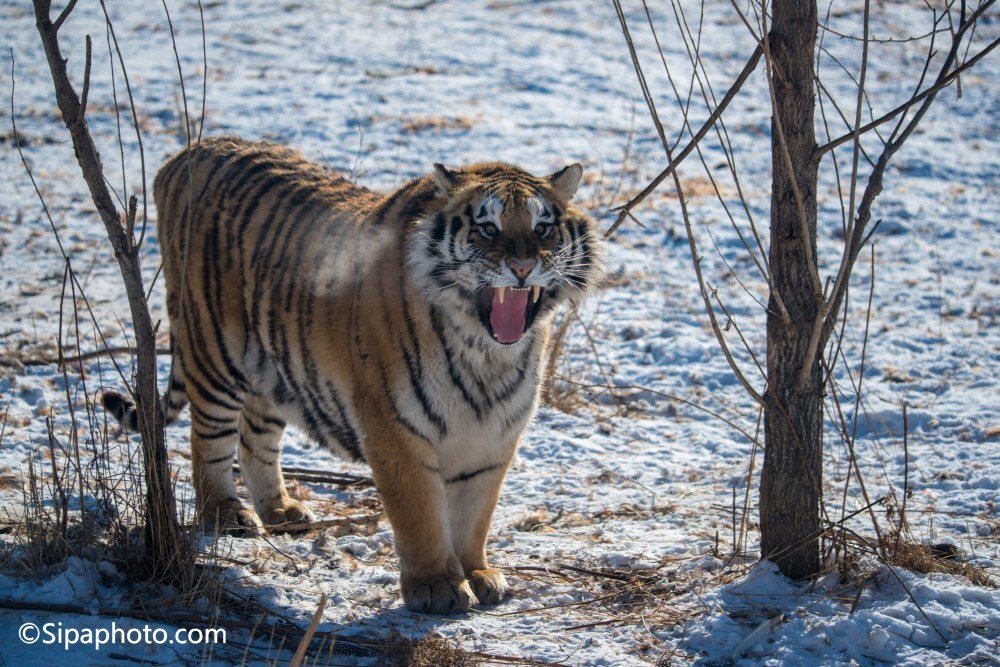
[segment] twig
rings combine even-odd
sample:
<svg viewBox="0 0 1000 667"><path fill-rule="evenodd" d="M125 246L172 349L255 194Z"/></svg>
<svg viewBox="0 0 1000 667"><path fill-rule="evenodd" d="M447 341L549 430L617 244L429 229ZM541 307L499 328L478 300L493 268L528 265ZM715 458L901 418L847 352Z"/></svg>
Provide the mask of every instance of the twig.
<svg viewBox="0 0 1000 667"><path fill-rule="evenodd" d="M620 592L615 592L595 597L585 600L537 607L507 612L492 613L491 616L504 617L530 614L540 612L544 612L590 605L611 600L620 596Z"/></svg>
<svg viewBox="0 0 1000 667"><path fill-rule="evenodd" d="M469 653L490 663L497 663L519 665L525 665L531 667L562 667L569 663L561 662L549 662L527 657L511 656L475 651L470 651Z"/></svg>
<svg viewBox="0 0 1000 667"><path fill-rule="evenodd" d="M912 99L907 108L919 98L923 102L905 127L901 124L893 133L893 137L885 145L870 175L855 216L855 221L857 232L845 246L844 253L846 260L843 264L845 275L838 274L837 283L827 299L824 308L827 317L821 321L821 329L815 349L823 348L832 333L853 267L862 246L871 236L864 236L864 230L871 217L871 210L875 200L882 191L884 174L890 160L914 131L946 82L954 81L958 74L977 62L987 53L1000 44L1000 37L962 66L950 71L960 49L962 36L996 0L987 0L965 20L955 33L950 50L943 63L934 86Z"/></svg>
<svg viewBox="0 0 1000 667"><path fill-rule="evenodd" d="M848 211L854 212L857 192L858 172L861 150L861 123L867 73L869 50L870 0L865 0L863 19L864 37L855 113L851 176L849 182L849 198ZM797 382L799 389L804 391L808 387L814 364L820 344L825 323L830 316L833 299L828 300L821 295L819 299L819 311L814 320L806 353L798 375ZM863 221L860 229L856 228L854 216L848 216L845 232L845 247L831 294L837 294L845 280L849 280L850 272L850 251L855 233L863 233Z"/></svg>
<svg viewBox="0 0 1000 667"><path fill-rule="evenodd" d="M88 33L85 38L85 65L80 104L81 108L81 115L86 116L87 103L89 92L92 61L92 42L91 37Z"/></svg>
<svg viewBox="0 0 1000 667"><path fill-rule="evenodd" d="M36 26L52 78L56 100L64 123L71 137L76 158L119 264L132 317L134 334L138 350L135 396L138 409L146 486L146 540L144 545L150 570L158 575L174 576L177 566L177 554L183 551L167 457L156 377L155 331L146 301L137 247L122 225L122 220L106 183L98 150L82 113L81 100L70 81L56 31L49 16L50 0L34 0ZM137 115L133 104L132 113L140 148L140 159L143 165L143 188L145 188L144 164ZM107 28L112 31L109 19Z"/></svg>
<svg viewBox="0 0 1000 667"><path fill-rule="evenodd" d="M75 462L78 473L78 487L80 507L80 516L86 518L86 513L84 489L84 478L80 458L78 431L76 427L77 423L76 408L71 396L69 370L66 364L61 365L64 383L66 403L69 410L70 422L73 426L71 433ZM60 326L58 336L58 346L61 353L63 347L62 340L63 332L62 323L66 289L66 279L69 278L73 308L73 319L77 349L79 348L80 340L78 300L76 290L75 273L72 268L71 262L67 258L60 304ZM84 385L84 394L88 393ZM81 372L81 378L85 377Z"/></svg>
<svg viewBox="0 0 1000 667"><path fill-rule="evenodd" d="M69 257L62 242L61 236L49 210L47 203L40 189L24 154L15 120L14 93L15 80L14 75L14 68L15 64L13 51L11 47L11 123L16 146L23 166L32 184L49 224L63 260L68 265L70 261ZM100 334L102 341L107 346L103 333L97 324L97 320L82 288L77 281L96 329ZM127 380L121 368L115 363L115 367L123 382L127 385ZM59 356L48 363L59 363L62 358L60 346ZM76 281L75 274L70 273L71 279ZM30 365L23 361L23 365ZM81 119L82 117L82 104L81 106Z"/></svg>
<svg viewBox="0 0 1000 667"><path fill-rule="evenodd" d="M18 151L22 164L26 171L42 206L60 252L65 262L69 260L54 220L24 154L20 139L20 135L16 124L15 109L15 60L13 47L10 47L11 67L11 86L10 105L11 123L15 145Z"/></svg>
<svg viewBox="0 0 1000 667"><path fill-rule="evenodd" d="M609 392L619 411L622 409L622 403L617 390L613 384L601 361L601 356L597 349L597 344L587 324L583 322L576 304L572 302L571 306L573 315L577 322L582 326L583 330L599 372L604 379Z"/></svg>
<svg viewBox="0 0 1000 667"><path fill-rule="evenodd" d="M320 484L330 484L348 487L374 487L374 482L371 477L346 473L325 472L299 468L282 467L283 478ZM241 474L239 465L233 465L234 474Z"/></svg>
<svg viewBox="0 0 1000 667"><path fill-rule="evenodd" d="M755 463L760 445L759 439L763 424L764 410L759 408L755 433L753 440L753 447L751 451L743 502L741 520L739 531L739 537L737 546L734 550L733 556L734 560L738 554L742 553L745 544L747 540L747 535L749 531L750 501L750 497Z"/></svg>
<svg viewBox="0 0 1000 667"><path fill-rule="evenodd" d="M832 527L843 528L847 521L862 513L869 511L874 507L884 502L888 499L888 496L881 496L875 500L868 502L862 507L849 514L842 516L842 518L835 522L829 522L831 527L824 530L821 534L828 533Z"/></svg>
<svg viewBox="0 0 1000 667"><path fill-rule="evenodd" d="M718 290L714 287L711 294L727 319L726 327L727 331L731 326L736 332L737 336L747 352L750 356L754 364L758 369L765 384L767 380L767 374L739 326L734 315L728 309L722 301L718 294ZM734 277L736 272L731 272Z"/></svg>
<svg viewBox="0 0 1000 667"><path fill-rule="evenodd" d="M882 116L862 126L859 131L864 134L893 119L900 114L931 97L950 85L964 73L976 65L987 55L1000 45L1000 37L991 42L981 51L945 76L929 88ZM821 156L832 149L836 148L853 139L855 135L853 131L845 134L817 148L817 156ZM992 0L987 4L993 4Z"/></svg>
<svg viewBox="0 0 1000 667"><path fill-rule="evenodd" d="M632 621L628 618L612 618L606 620L587 623L560 628L560 632L572 632L619 623L628 623Z"/></svg>
<svg viewBox="0 0 1000 667"><path fill-rule="evenodd" d="M703 166L705 174L711 183L717 199L742 244L765 280L783 319L788 321L790 317L780 294L774 284L767 257L736 167L734 150L724 121L720 117L714 127L719 147L723 151L727 166L736 188L738 198L750 227L759 255L754 252L736 221L728 204L720 189L718 182L699 145L695 149ZM693 36L680 2L672 2L675 18L692 67L692 85L697 81L707 110L719 106L700 55L700 25L697 39ZM687 103L682 100L662 49L647 2L643 0L649 28L657 48L663 68L679 105L683 107L682 125L691 133L691 127L688 117L688 107L690 103L690 92ZM768 308L753 295L733 268L716 242L709 227L705 228L718 254L739 284L763 309Z"/></svg>
<svg viewBox="0 0 1000 667"><path fill-rule="evenodd" d="M83 361L87 361L96 358L118 354L134 354L134 349L127 346L119 346L115 347L107 347L103 349L94 350L71 356L58 355L54 357L42 355L41 356L24 358L19 360L24 366L40 366L64 363L77 363ZM157 348L156 353L160 355L170 355L170 348Z"/></svg>
<svg viewBox="0 0 1000 667"><path fill-rule="evenodd" d="M672 175L681 162L691 153L722 115L730 103L736 96L742 86L756 68L762 54L761 45L757 45L741 72L719 104L713 111L691 140L680 152L675 155L666 168L662 171L640 192L623 205L614 209L619 211L618 217L605 234L606 238L610 237L624 221L630 211L644 200L667 178Z"/></svg>
<svg viewBox="0 0 1000 667"><path fill-rule="evenodd" d="M515 572L540 572L551 575L553 573L560 574L570 581L580 581L567 575L566 571L589 576L600 579L607 579L624 583L629 583L637 581L647 574L652 577L657 576L650 571L633 574L597 570L576 566L566 563L558 563L553 565L539 566L516 566L508 568L503 568Z"/></svg>
<svg viewBox="0 0 1000 667"><path fill-rule="evenodd" d="M321 592L320 600L309 626L300 641L297 649L290 663L290 667L299 667L305 655L305 653L320 622L327 600L327 595Z"/></svg>
<svg viewBox="0 0 1000 667"><path fill-rule="evenodd" d="M900 540L904 530L908 530L906 515L907 501L910 494L909 479L909 462L908 439L908 406L904 403L902 407L903 429L904 471L904 479L903 496L899 513L899 526L896 532L896 536L894 548L894 553L898 555Z"/></svg>
<svg viewBox="0 0 1000 667"><path fill-rule="evenodd" d="M880 543L882 539L882 533L875 514L871 509L874 505L870 500L865 481L857 461L856 450L857 430L862 404L864 373L866 363L875 285L875 253L872 247L871 262L871 277L858 377L856 381L851 373L845 357L843 362L847 375L851 382L856 397L852 425L849 431L833 377L832 365L824 359L822 361L826 375L826 382L830 387L830 394L840 425L841 433L848 450L848 473L845 477L841 505L841 515L845 514L852 470L858 482L863 498L867 504L873 527ZM842 342L838 340L835 355L838 353L843 356Z"/></svg>
<svg viewBox="0 0 1000 667"><path fill-rule="evenodd" d="M134 214L131 219L133 224L128 227L127 237L129 244L133 244L136 249L141 248L145 235L148 221L146 187L146 170L144 150L139 124L139 119L123 55L120 48L114 28L104 0L99 1L105 17L105 22L122 70L122 75L124 80L137 142L140 164L141 190L143 194L143 218L138 241L134 237ZM122 158L123 179L124 178L125 162ZM122 196L125 197L128 193L123 191ZM115 107L117 115L117 103Z"/></svg>
<svg viewBox="0 0 1000 667"><path fill-rule="evenodd" d="M371 514L353 517L320 520L309 522L297 522L263 526L270 534L311 531L332 528L337 528L376 524L384 517L384 513L379 512Z"/></svg>
<svg viewBox="0 0 1000 667"><path fill-rule="evenodd" d="M57 18L53 25L53 30L58 32L65 21L73 10L78 0L70 0L70 1Z"/></svg>
<svg viewBox="0 0 1000 667"><path fill-rule="evenodd" d="M618 390L628 390L648 393L684 404L704 412L709 415L718 419L731 427L747 438L749 442L754 442L755 438L746 431L729 419L714 411L682 397L639 385L615 385ZM604 385L589 383L585 383L562 377L562 381L584 388L609 388Z"/></svg>
<svg viewBox="0 0 1000 667"><path fill-rule="evenodd" d="M394 9L409 11L418 11L426 9L436 4L437 0L424 0L412 5L407 5L396 3L389 3L388 6Z"/></svg>
<svg viewBox="0 0 1000 667"><path fill-rule="evenodd" d="M927 614L906 583L891 564L873 547L861 536L851 529L841 526L841 529L851 534L862 543L867 544L872 550L872 552L896 579L903 588L912 602L928 624L943 640L948 641L949 637L942 632L937 625Z"/></svg>
<svg viewBox="0 0 1000 667"><path fill-rule="evenodd" d="M711 303L710 296L700 267L701 259L698 254L697 245L683 192L683 186L675 169L670 174L673 178L684 223L696 277L713 332L722 351L735 376L751 398L761 406L765 405L764 398L750 383L736 362L721 330ZM630 54L638 80L649 110L659 134L670 165L678 164L672 156L672 151L663 131L633 42L624 13L619 0L614 0L616 11Z"/></svg>
<svg viewBox="0 0 1000 667"><path fill-rule="evenodd" d="M859 83L858 79L848 66L841 61L836 55L823 46L817 46L817 52L824 54L837 65L844 75L852 81L856 87ZM874 108L867 90L862 93L862 100L870 118L874 114ZM852 133L856 126L854 122L847 119L843 114L838 105L834 104L845 125ZM862 152L870 165L874 163L862 147ZM873 127L880 140L884 141L881 134ZM919 84L917 88L919 91Z"/></svg>

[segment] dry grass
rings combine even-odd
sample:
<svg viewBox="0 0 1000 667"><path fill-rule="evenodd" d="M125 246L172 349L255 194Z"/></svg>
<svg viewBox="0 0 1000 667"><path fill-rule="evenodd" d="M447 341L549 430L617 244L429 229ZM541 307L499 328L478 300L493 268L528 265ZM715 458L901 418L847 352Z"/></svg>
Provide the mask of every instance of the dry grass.
<svg viewBox="0 0 1000 667"><path fill-rule="evenodd" d="M436 116L415 116L402 121L401 128L405 133L413 133L429 131L437 133L447 130L467 130L471 128L475 125L475 120L466 116L450 117Z"/></svg>
<svg viewBox="0 0 1000 667"><path fill-rule="evenodd" d="M570 363L565 353L565 341L573 320L570 314L564 313L555 325L547 351L546 369L541 392L541 402L563 412L572 412L582 406L583 403L576 392L565 383L558 382L561 369Z"/></svg>
<svg viewBox="0 0 1000 667"><path fill-rule="evenodd" d="M480 657L463 649L454 643L438 635L430 634L416 640L405 637L397 631L393 631L387 639L380 662L380 667L473 667L484 663Z"/></svg>
<svg viewBox="0 0 1000 667"><path fill-rule="evenodd" d="M572 413L584 408L611 404L613 414L625 414L627 405L614 386L606 357L599 351L601 334L594 317L584 321L575 303L563 312L554 325L548 346L541 395L541 402L563 412ZM634 195L642 170L640 159L634 152L634 131L631 127L624 137L620 166L611 175L601 163L595 168L588 166L583 175L583 187L577 197L577 205L596 219L603 218L621 199ZM617 276L608 276L597 286L598 290L620 287L631 281L622 274ZM600 383L579 382L580 378L590 378L601 377Z"/></svg>
<svg viewBox="0 0 1000 667"><path fill-rule="evenodd" d="M0 518L4 533L8 534L6 556L0 563L6 571L37 580L46 579L72 555L93 563L108 562L115 566L120 583L145 587L159 583L160 579L151 572L142 546L150 537L143 528L146 493L141 461L128 441L117 442L100 426L92 405L75 409L67 424L57 426L54 417L46 417L48 442L29 458L26 474L18 480L23 505ZM177 537L178 545L170 571L173 594L178 603L200 597L216 601L220 594L214 549L197 557L193 537L185 533ZM80 443L80 433L87 433L94 441Z"/></svg>
<svg viewBox="0 0 1000 667"><path fill-rule="evenodd" d="M881 546L888 563L911 571L927 574L932 573L944 573L963 577L969 580L972 584L986 588L997 588L997 583L992 580L984 569L964 561L961 552L953 545L945 543L933 545L903 541L890 541L891 538L884 541Z"/></svg>
<svg viewBox="0 0 1000 667"><path fill-rule="evenodd" d="M541 402L565 413L572 413L585 408L595 409L601 417L627 414L629 407L628 402L614 382L614 370L600 350L601 328L595 316L585 321L574 303L569 308L556 323L547 351L546 370L541 393Z"/></svg>

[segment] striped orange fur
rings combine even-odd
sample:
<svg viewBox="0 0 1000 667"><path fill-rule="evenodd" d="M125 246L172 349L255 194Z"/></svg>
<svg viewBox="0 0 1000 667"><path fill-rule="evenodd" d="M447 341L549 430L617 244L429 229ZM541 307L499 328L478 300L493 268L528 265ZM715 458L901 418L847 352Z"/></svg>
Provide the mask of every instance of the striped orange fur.
<svg viewBox="0 0 1000 667"><path fill-rule="evenodd" d="M173 348L171 379L164 403L169 421L190 401L192 462L198 509L206 525L221 522L249 527L312 519L312 512L287 494L281 475L280 440L287 421L301 427L311 438L349 458L368 461L393 530L405 604L412 610L445 613L500 601L508 588L502 574L489 566L484 547L501 482L538 400L542 358L556 307L589 291L601 275L602 240L595 223L571 203L583 170L576 164L542 179L507 164L487 163L451 170L436 164L432 174L408 182L388 196L369 191L281 146L220 136L180 152L161 168L154 185ZM238 499L230 464L237 453L254 509ZM109 393L104 403L127 424L135 415L119 395Z"/></svg>

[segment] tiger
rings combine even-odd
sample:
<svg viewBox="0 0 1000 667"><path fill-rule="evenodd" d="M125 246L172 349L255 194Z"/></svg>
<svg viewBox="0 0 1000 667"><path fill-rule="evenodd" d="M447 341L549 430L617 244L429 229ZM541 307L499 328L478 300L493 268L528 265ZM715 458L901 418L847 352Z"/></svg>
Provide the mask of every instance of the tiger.
<svg viewBox="0 0 1000 667"><path fill-rule="evenodd" d="M280 463L282 433L289 422L322 446L369 465L392 530L404 606L415 612L446 614L499 603L509 592L506 577L487 560L486 541L502 484L525 427L537 409L544 370L543 358L557 307L592 292L603 274L604 246L596 221L572 203L584 172L578 163L541 178L510 164L491 162L451 168L435 163L431 174L408 181L389 195L371 191L281 145L217 136L183 149L162 166L153 184L172 351L168 387L161 401L167 424L190 404L190 442L197 515L206 529L221 525L258 533L270 525L315 521L313 513L286 491ZM103 397L104 408L126 425L137 428L136 407L123 395L109 390ZM231 468L236 455L253 508L240 501Z"/></svg>

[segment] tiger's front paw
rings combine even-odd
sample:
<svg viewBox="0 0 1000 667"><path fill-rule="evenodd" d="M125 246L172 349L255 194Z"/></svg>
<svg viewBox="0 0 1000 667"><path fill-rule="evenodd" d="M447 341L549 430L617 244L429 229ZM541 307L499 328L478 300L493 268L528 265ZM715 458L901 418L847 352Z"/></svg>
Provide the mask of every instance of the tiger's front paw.
<svg viewBox="0 0 1000 667"><path fill-rule="evenodd" d="M260 515L263 520L264 524L270 526L289 523L310 523L316 521L315 515L306 507L301 503L295 500L289 498L279 499L273 503L273 505L261 511Z"/></svg>
<svg viewBox="0 0 1000 667"><path fill-rule="evenodd" d="M406 607L411 611L420 613L441 614L448 614L468 611L478 601L469 584L465 579L450 577L440 576L427 579L410 579L404 578L401 583L403 597Z"/></svg>
<svg viewBox="0 0 1000 667"><path fill-rule="evenodd" d="M473 570L467 576L476 597L481 604L490 606L498 604L505 596L509 588L505 578L499 569L492 568Z"/></svg>
<svg viewBox="0 0 1000 667"><path fill-rule="evenodd" d="M209 532L242 532L252 534L260 534L264 532L263 523L257 513L252 509L247 508L237 501L224 501L213 506L204 507L201 512L201 525L203 530Z"/></svg>

